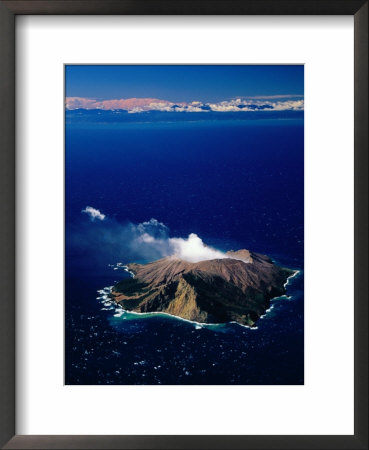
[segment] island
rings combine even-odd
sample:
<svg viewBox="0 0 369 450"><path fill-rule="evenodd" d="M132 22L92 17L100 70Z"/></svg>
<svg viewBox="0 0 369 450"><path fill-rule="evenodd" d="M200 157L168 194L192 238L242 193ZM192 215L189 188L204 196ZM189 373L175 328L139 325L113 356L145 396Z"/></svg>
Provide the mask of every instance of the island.
<svg viewBox="0 0 369 450"><path fill-rule="evenodd" d="M225 258L190 262L171 256L146 264L129 264L124 268L131 273L133 277L119 281L111 290L111 297L125 310L142 313L153 312L161 312L199 323L217 323L235 322L252 327L270 306L270 299L285 294L287 281L296 271L278 266L267 256L246 250L226 252Z"/></svg>

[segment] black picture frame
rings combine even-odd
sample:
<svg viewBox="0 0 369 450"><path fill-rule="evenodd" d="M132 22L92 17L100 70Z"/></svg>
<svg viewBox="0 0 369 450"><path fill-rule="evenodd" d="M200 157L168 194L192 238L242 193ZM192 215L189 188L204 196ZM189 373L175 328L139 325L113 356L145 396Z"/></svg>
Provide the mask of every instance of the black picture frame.
<svg viewBox="0 0 369 450"><path fill-rule="evenodd" d="M215 449L368 449L368 1L362 0L40 0L18 0L0 1L0 200L2 207L0 218L0 444L7 449ZM342 436L327 435L321 436L282 435L194 436L136 436L130 435L98 436L94 435L80 436L47 436L15 435L15 374L15 297L16 289L15 266L15 225L15 169L16 165L15 142L15 16L22 14L75 14L102 15L106 14L165 15L173 14L204 15L354 15L355 102L354 159L355 168L354 185L355 193L354 284L355 327L354 372L354 435Z"/></svg>

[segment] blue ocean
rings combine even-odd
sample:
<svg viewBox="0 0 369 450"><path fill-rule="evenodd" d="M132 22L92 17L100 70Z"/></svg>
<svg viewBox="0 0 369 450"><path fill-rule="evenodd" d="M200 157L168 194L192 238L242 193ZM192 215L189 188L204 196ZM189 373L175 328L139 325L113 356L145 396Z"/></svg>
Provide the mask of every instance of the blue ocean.
<svg viewBox="0 0 369 450"><path fill-rule="evenodd" d="M241 120L235 115L228 120L199 118L195 120L165 120L165 115L155 120L94 120L80 112L67 115L65 141L65 232L66 248L65 271L65 383L83 385L115 384L212 385L291 385L304 384L304 116L278 117L264 115L259 119ZM130 247L125 230L146 222L155 219L166 227L170 236L186 238L190 233L196 233L206 244L222 251L246 249L268 255L279 265L298 270L298 275L288 281L286 296L272 300L270 310L257 323L255 328L248 328L235 323L212 326L204 326L160 314L143 315L123 314L104 300L99 292L130 274L116 268L116 263L148 262L149 256L135 254L136 250ZM99 209L109 220L110 227L89 220L86 214L80 213L88 206Z"/></svg>

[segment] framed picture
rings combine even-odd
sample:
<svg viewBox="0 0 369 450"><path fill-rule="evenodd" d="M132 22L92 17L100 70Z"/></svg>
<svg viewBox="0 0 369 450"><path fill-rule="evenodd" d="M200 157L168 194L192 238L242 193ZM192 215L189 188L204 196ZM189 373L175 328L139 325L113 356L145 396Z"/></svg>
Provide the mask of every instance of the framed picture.
<svg viewBox="0 0 369 450"><path fill-rule="evenodd" d="M367 432L368 168L368 3L363 1L321 2L221 2L131 3L120 1L0 1L1 45L1 197L5 206L1 221L1 420L0 435L2 448L344 448L368 448Z"/></svg>

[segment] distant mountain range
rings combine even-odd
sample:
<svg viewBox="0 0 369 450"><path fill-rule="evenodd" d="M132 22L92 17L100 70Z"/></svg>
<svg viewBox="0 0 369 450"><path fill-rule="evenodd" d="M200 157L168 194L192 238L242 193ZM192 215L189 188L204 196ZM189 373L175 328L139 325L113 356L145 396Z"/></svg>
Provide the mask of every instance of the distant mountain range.
<svg viewBox="0 0 369 450"><path fill-rule="evenodd" d="M189 320L204 323L223 323L233 321L249 326L253 326L269 307L271 298L282 295L286 292L285 285L287 279L295 273L292 269L278 267L269 257L246 250L240 250L236 252L227 252L227 258L202 261L193 263L174 257L168 257L145 265L137 264L129 264L126 269L134 274L134 278L122 280L113 287L111 297L126 310L141 312L163 312Z"/></svg>
<svg viewBox="0 0 369 450"><path fill-rule="evenodd" d="M229 112L272 111L303 111L304 107L304 101L303 96L289 95L283 95L279 96L256 97L244 98L237 98L216 102L203 102L199 101L183 102L176 102L153 98L108 99L104 100L80 97L66 97L66 110L84 109L89 110L119 110L126 111L130 113L140 113L150 111L173 112L192 112L196 113L207 112Z"/></svg>

